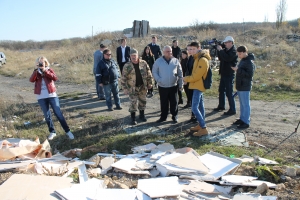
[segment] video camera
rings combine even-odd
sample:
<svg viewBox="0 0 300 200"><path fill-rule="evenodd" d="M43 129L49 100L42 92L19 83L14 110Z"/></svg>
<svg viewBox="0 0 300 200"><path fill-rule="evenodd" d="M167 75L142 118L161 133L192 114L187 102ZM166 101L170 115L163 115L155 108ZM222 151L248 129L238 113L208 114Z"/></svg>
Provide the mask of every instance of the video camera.
<svg viewBox="0 0 300 200"><path fill-rule="evenodd" d="M212 46L214 47L212 48L217 48L218 44L219 45L223 48L225 48L225 46L223 42L224 41L218 40L215 38L213 38L210 42L209 40L209 44Z"/></svg>

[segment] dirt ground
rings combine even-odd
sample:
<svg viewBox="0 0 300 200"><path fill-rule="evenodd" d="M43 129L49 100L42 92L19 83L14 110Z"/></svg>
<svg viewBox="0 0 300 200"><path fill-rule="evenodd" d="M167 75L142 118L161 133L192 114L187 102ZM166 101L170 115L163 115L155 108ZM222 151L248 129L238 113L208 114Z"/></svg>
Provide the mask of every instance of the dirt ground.
<svg viewBox="0 0 300 200"><path fill-rule="evenodd" d="M265 146L272 151L276 149L282 150L282 156L291 160L291 163L299 158L300 147L299 142L299 134L294 132L299 121L300 109L300 102L280 102L276 101L270 102L252 100L251 103L252 110L251 117L251 125L249 129L243 130L250 145L256 145L255 142ZM85 110L92 114L111 116L116 119L120 119L124 120L124 125L129 124L130 120L128 109L128 97L121 92L120 94L123 110L108 111L104 101L99 101L95 95L95 88L94 83L86 85L76 85L57 81L56 85L58 89L58 95L65 93L85 93L78 98L74 99L61 99L61 107L71 111L75 109ZM18 101L22 100L26 103L31 104L37 102L33 93L33 87L35 86L26 79L19 79L8 77L0 76L0 94L1 98L10 101ZM208 129L215 127L236 129L232 124L239 115L239 104L238 99L236 97L237 115L228 117L224 116L222 112L214 112L213 109L217 106L218 100L216 97L205 97L206 119ZM159 124L153 123L159 118L160 110L159 97L156 90L154 97L147 99L147 108L145 112L149 122L143 123L139 121L137 126L141 129L150 127L150 125L159 128L171 128L174 126L170 115L167 122ZM291 183L285 185L293 184L290 188L292 192L288 198L285 193L275 193L283 199L296 199L300 196L300 179L293 179ZM189 109L183 109L187 99L184 99L184 104L179 106L179 124L189 125L190 111ZM289 152L288 154L283 152ZM192 126L195 124L190 124Z"/></svg>

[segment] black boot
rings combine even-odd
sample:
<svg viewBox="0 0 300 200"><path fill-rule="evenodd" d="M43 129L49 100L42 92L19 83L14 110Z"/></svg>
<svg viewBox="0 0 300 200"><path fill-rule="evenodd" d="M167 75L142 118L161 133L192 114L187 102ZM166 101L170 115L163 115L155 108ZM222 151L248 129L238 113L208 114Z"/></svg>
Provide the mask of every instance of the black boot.
<svg viewBox="0 0 300 200"><path fill-rule="evenodd" d="M147 120L145 117L144 112L144 110L140 110L140 112L139 119L140 119L144 122L148 121Z"/></svg>
<svg viewBox="0 0 300 200"><path fill-rule="evenodd" d="M131 124L133 125L137 125L137 122L135 118L137 118L135 116L135 112L131 112Z"/></svg>

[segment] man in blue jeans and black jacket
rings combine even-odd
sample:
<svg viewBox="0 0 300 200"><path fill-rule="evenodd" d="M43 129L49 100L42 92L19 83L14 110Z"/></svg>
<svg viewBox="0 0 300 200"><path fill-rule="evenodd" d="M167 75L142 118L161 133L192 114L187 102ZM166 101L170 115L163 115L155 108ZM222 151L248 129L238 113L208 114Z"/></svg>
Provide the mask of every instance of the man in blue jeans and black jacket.
<svg viewBox="0 0 300 200"><path fill-rule="evenodd" d="M117 64L111 57L111 50L107 49L103 51L103 58L99 63L96 69L96 76L97 80L104 89L106 101L106 105L107 105L109 110L112 111L115 109L112 107L111 94L112 93L113 93L115 105L117 110L121 110L122 108L120 104L119 92L118 85L118 80L120 77L119 68Z"/></svg>
<svg viewBox="0 0 300 200"><path fill-rule="evenodd" d="M232 95L233 93L233 88L235 75L235 71L230 67L235 67L237 64L238 60L236 48L234 44L234 40L231 36L227 36L223 42L225 46L224 50L219 44L217 47L218 52L217 50L218 57L220 61L220 65L219 74L221 75L219 87L219 103L218 107L213 110L217 111L221 111L225 110L225 96L226 94L228 100L229 106L229 110L226 112L224 112L224 115L234 115L236 114L236 110L234 98Z"/></svg>

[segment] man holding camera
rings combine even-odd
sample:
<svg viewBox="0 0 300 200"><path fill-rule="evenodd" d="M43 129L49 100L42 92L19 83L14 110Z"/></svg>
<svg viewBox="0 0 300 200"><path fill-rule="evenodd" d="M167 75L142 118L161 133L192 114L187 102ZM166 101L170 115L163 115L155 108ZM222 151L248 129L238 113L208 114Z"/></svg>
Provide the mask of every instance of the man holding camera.
<svg viewBox="0 0 300 200"><path fill-rule="evenodd" d="M233 88L235 75L235 71L231 68L236 66L238 60L236 48L234 44L234 40L231 36L227 36L223 42L225 46L223 49L221 45L217 45L217 51L218 57L220 61L220 67L219 74L221 75L219 87L219 103L218 107L213 110L218 111L226 110L225 109L225 96L226 94L228 100L229 106L229 110L226 112L224 112L224 115L234 115L236 114L236 110L234 98L232 95L233 93Z"/></svg>
<svg viewBox="0 0 300 200"><path fill-rule="evenodd" d="M112 111L115 109L112 107L111 94L112 93L113 93L115 105L117 110L121 110L122 108L120 105L119 91L118 86L118 80L120 77L118 64L111 58L111 50L107 49L106 48L103 52L103 58L99 63L96 69L96 74L97 82L99 82L99 85L104 88L105 95L106 101L106 106L107 104L109 110Z"/></svg>
<svg viewBox="0 0 300 200"><path fill-rule="evenodd" d="M146 107L146 98L147 90L152 88L153 80L150 68L145 60L139 59L138 54L138 50L131 48L130 51L130 62L128 62L124 65L121 82L124 90L124 95L129 95L130 103L129 111L131 114L131 125L137 125L136 116L136 111L139 110L139 119L144 122L148 121L147 120L144 115L144 111Z"/></svg>

